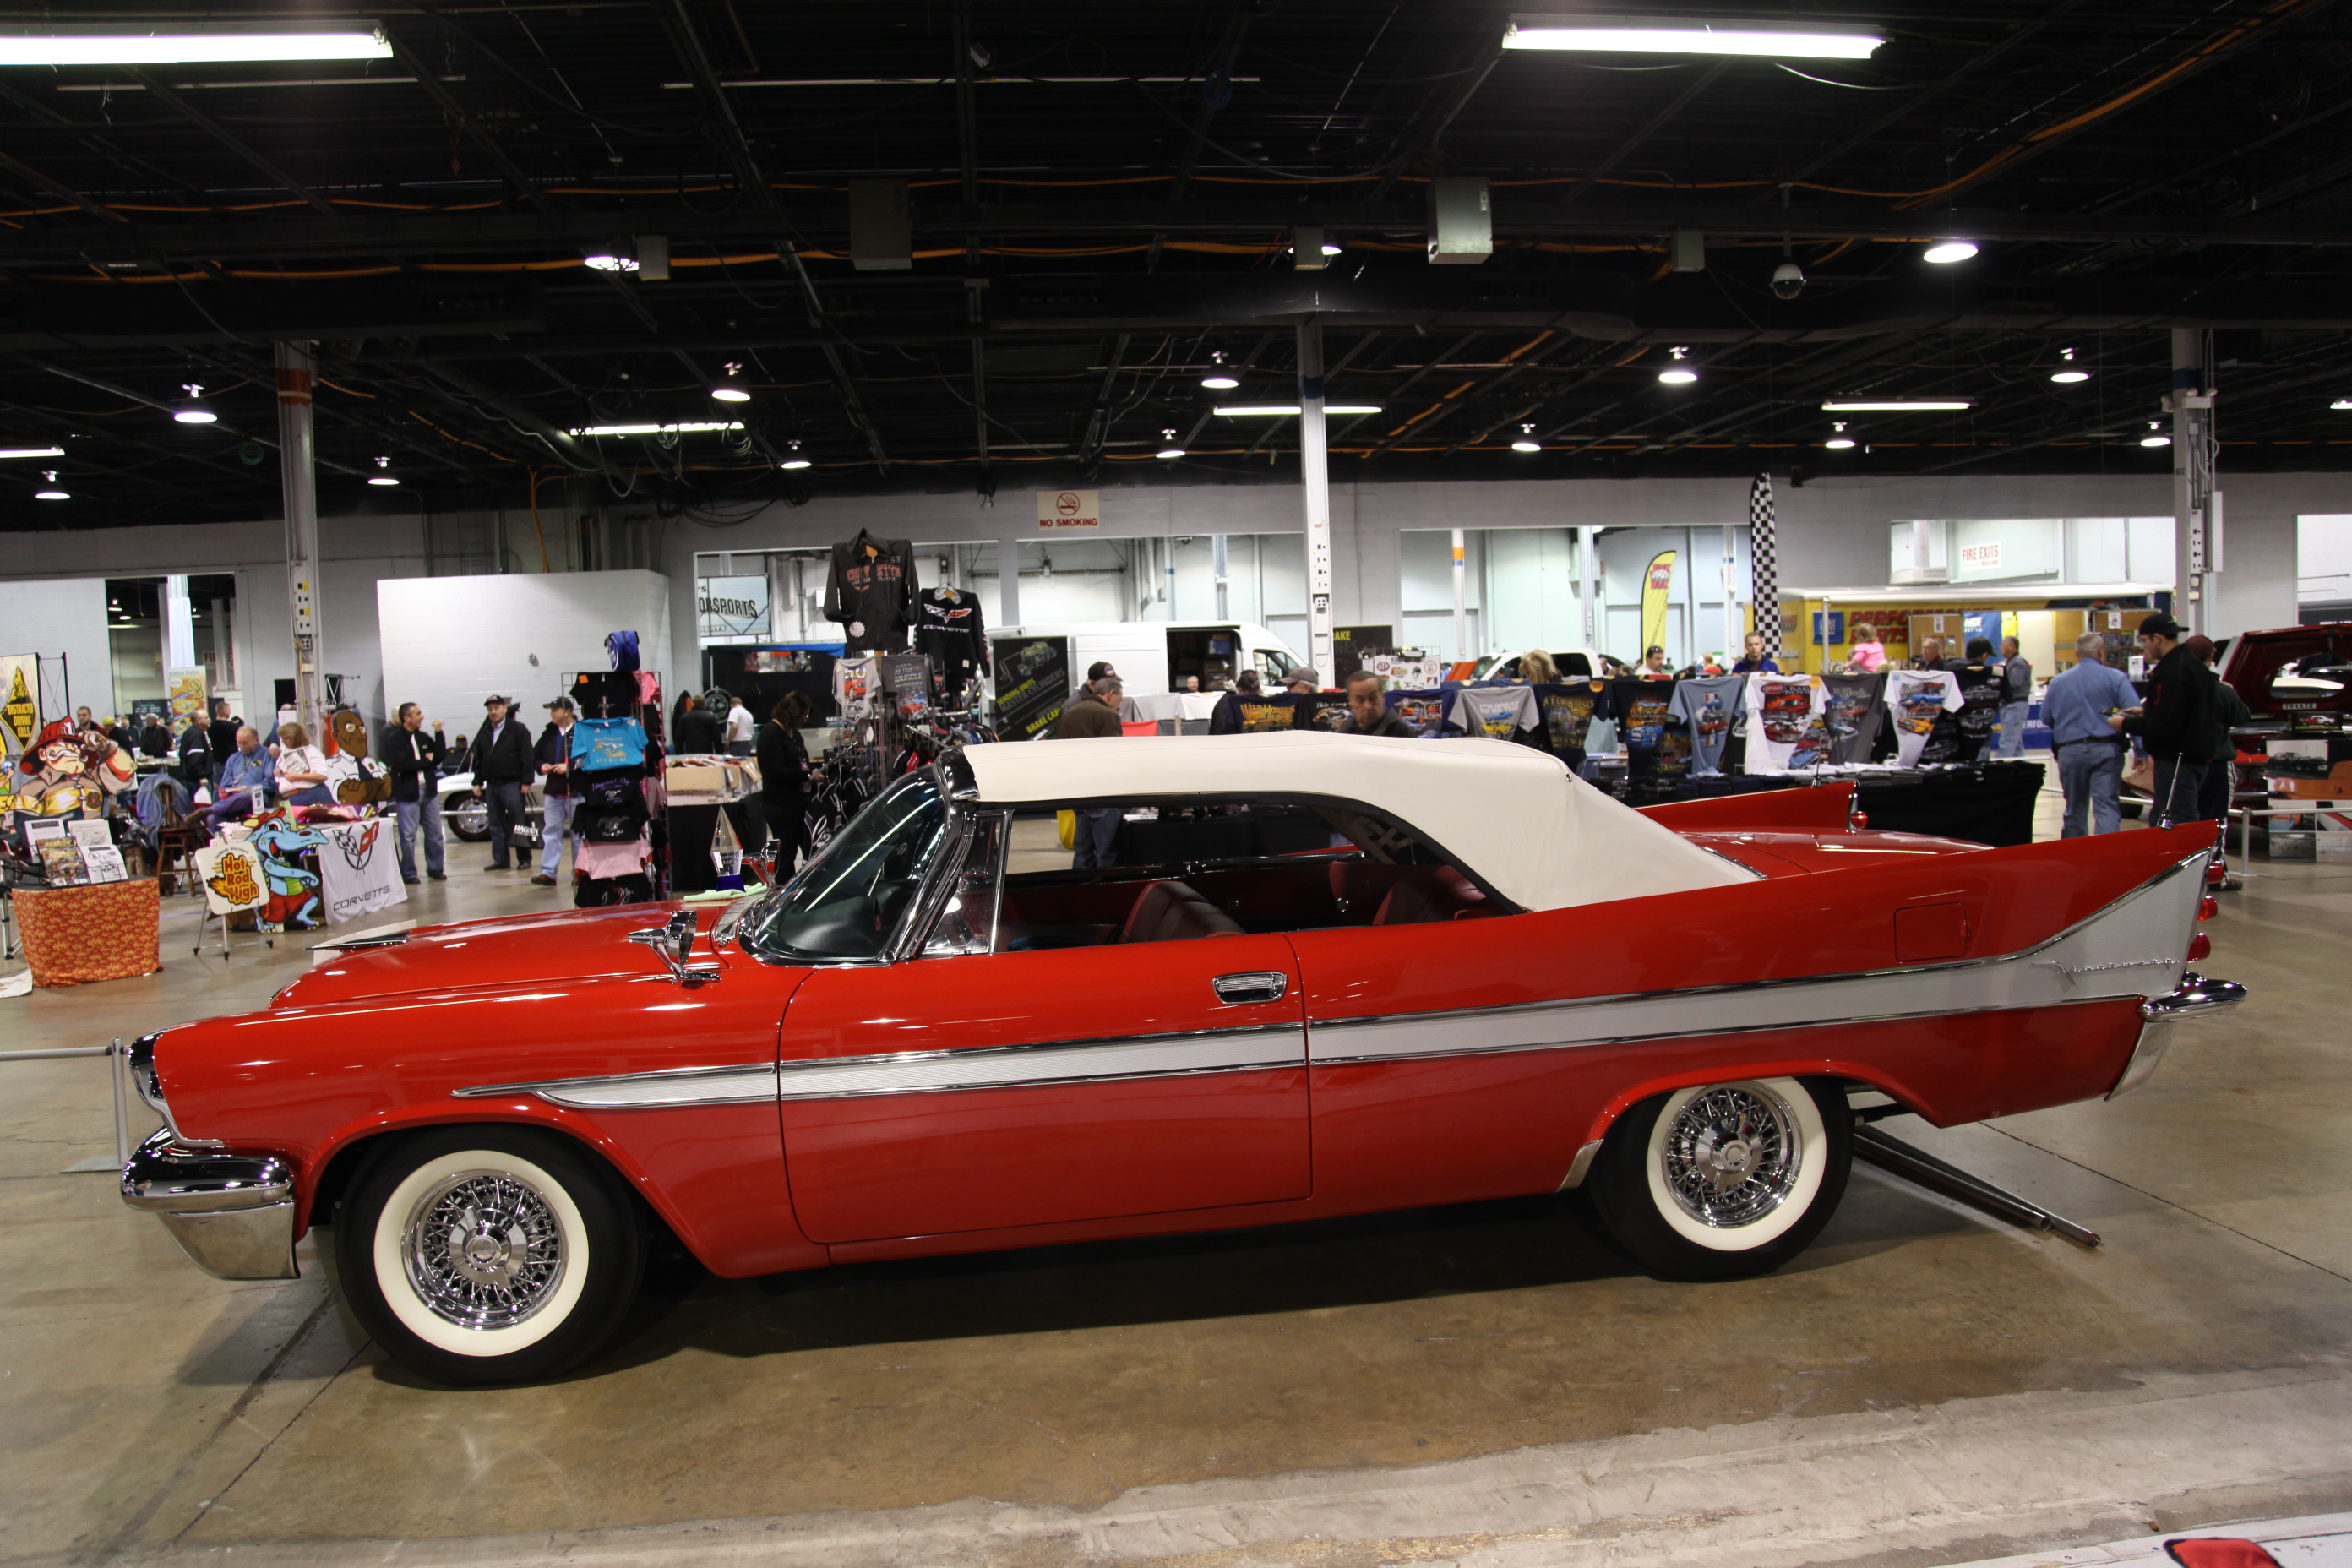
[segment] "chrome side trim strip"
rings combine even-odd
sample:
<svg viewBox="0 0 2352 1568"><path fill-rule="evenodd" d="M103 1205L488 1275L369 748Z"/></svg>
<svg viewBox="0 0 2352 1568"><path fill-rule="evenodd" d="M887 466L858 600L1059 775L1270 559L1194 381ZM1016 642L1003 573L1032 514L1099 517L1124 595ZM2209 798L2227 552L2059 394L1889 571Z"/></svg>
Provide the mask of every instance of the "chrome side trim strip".
<svg viewBox="0 0 2352 1568"><path fill-rule="evenodd" d="M1589 1173L1591 1165L1603 1145L1604 1140L1591 1140L1580 1146L1558 1190L1563 1192L1580 1186Z"/></svg>
<svg viewBox="0 0 2352 1568"><path fill-rule="evenodd" d="M495 1098L532 1095L549 1103L570 1108L601 1110L653 1109L766 1101L774 1099L776 1074L772 1061L732 1066L667 1069L639 1073L478 1086L452 1090L453 1098Z"/></svg>
<svg viewBox="0 0 2352 1568"><path fill-rule="evenodd" d="M1310 1054L1317 1066L1550 1049L2063 1005L2077 1002L2140 997L2169 989L2184 968L2189 943L2202 881L2191 880L2189 899L2178 898L2171 884L2207 858L2202 849L2078 924L2030 949L1994 957L1861 973L1582 998L1480 1010L1308 1021Z"/></svg>

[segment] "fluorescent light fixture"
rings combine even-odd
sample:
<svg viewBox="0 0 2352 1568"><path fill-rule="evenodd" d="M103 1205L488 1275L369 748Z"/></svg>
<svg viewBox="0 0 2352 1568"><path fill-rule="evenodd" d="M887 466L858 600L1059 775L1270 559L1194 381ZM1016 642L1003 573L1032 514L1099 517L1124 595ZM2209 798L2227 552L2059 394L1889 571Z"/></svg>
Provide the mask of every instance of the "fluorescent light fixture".
<svg viewBox="0 0 2352 1568"><path fill-rule="evenodd" d="M2085 382L2091 378L2090 372L2077 369L2064 369L2054 373L2049 378L2053 383L2062 384L2074 384Z"/></svg>
<svg viewBox="0 0 2352 1568"><path fill-rule="evenodd" d="M633 258L601 253L585 256L583 262L590 268L611 273L633 273L638 270L639 263Z"/></svg>
<svg viewBox="0 0 2352 1568"><path fill-rule="evenodd" d="M1822 23L1759 24L1752 19L1730 21L1696 17L1664 17L1633 15L1514 15L1502 38L1503 48L1613 52L1665 53L1821 58L1866 59L1885 41L1883 33L1874 27Z"/></svg>
<svg viewBox="0 0 2352 1568"><path fill-rule="evenodd" d="M42 447L22 447L0 448L0 459L52 458L65 456L63 448L52 446Z"/></svg>
<svg viewBox="0 0 2352 1568"><path fill-rule="evenodd" d="M1923 254L1923 259L1933 264L1950 264L1969 259L1979 252L1976 244L1963 239L1948 239L1930 246Z"/></svg>
<svg viewBox="0 0 2352 1568"><path fill-rule="evenodd" d="M1658 381L1665 384L1679 385L1696 383L1699 379L1696 371L1681 365L1675 365L1660 371L1657 375Z"/></svg>
<svg viewBox="0 0 2352 1568"><path fill-rule="evenodd" d="M2352 410L2352 397L2341 397L2332 401L2329 406L2332 410L2342 411ZM16 452L0 452L0 457L7 457L24 455Z"/></svg>
<svg viewBox="0 0 2352 1568"><path fill-rule="evenodd" d="M1965 411L1974 406L1971 399L1898 399L1871 400L1826 400L1820 405L1824 412L1904 412Z"/></svg>
<svg viewBox="0 0 2352 1568"><path fill-rule="evenodd" d="M614 437L736 431L744 428L740 422L701 421L667 424L634 424L602 426L571 429L568 433L573 437Z"/></svg>
<svg viewBox="0 0 2352 1568"><path fill-rule="evenodd" d="M1216 406L1213 412L1219 416L1282 416L1301 415L1303 407L1297 403L1278 404L1224 405ZM1323 407L1327 416L1374 415L1382 412L1381 405L1328 403Z"/></svg>
<svg viewBox="0 0 2352 1568"><path fill-rule="evenodd" d="M266 26L245 27L210 24L105 24L21 25L0 26L0 66L133 66L253 61L391 58L394 51L380 29L294 30Z"/></svg>

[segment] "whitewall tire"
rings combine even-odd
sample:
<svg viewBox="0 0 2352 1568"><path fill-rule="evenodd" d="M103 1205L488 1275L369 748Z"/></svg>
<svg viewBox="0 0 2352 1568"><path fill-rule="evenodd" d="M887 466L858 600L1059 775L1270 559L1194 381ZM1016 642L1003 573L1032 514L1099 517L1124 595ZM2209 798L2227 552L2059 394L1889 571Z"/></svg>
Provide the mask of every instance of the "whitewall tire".
<svg viewBox="0 0 2352 1568"><path fill-rule="evenodd" d="M630 1197L607 1165L567 1139L527 1127L487 1125L436 1129L389 1143L361 1173L337 1219L338 1270L356 1316L395 1361L437 1382L469 1384L545 1378L584 1360L609 1341L633 1300L643 1268L643 1237Z"/></svg>
<svg viewBox="0 0 2352 1568"><path fill-rule="evenodd" d="M1612 1130L1590 1177L1592 1205L1611 1236L1649 1269L1669 1279L1725 1279L1769 1272L1808 1247L1837 1208L1851 1166L1851 1125L1843 1096L1835 1086L1777 1078L1710 1083L1653 1097L1630 1109Z"/></svg>

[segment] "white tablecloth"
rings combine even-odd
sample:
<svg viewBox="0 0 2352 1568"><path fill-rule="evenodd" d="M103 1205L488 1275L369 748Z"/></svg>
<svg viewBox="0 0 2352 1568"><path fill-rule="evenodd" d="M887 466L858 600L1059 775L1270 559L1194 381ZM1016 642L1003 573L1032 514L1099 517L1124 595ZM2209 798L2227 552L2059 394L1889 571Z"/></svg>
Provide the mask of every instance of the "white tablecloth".
<svg viewBox="0 0 2352 1568"><path fill-rule="evenodd" d="M331 924L347 921L406 900L407 895L398 871L396 837L394 818L386 817L313 826L328 840L318 852L327 920Z"/></svg>

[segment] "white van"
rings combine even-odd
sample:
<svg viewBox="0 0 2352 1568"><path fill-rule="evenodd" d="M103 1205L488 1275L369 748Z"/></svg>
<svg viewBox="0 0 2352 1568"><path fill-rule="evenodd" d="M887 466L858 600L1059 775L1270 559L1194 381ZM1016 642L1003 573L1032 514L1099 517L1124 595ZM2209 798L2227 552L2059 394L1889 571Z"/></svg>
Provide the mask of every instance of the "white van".
<svg viewBox="0 0 2352 1568"><path fill-rule="evenodd" d="M1279 690L1287 673L1306 660L1275 634L1261 626L1240 622L1043 622L990 628L991 645L1037 637L1068 637L1070 671L1074 688L1095 661L1108 661L1118 673L1128 697L1181 690L1186 676L1198 676L1202 690L1230 687L1242 669L1255 669L1268 690ZM1327 682L1331 672L1319 671Z"/></svg>

